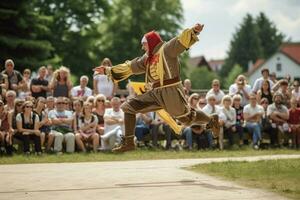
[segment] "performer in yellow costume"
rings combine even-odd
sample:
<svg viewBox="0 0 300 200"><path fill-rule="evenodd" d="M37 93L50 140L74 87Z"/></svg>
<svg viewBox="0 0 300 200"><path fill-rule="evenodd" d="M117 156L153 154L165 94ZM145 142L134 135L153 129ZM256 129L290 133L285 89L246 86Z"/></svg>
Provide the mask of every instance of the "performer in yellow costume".
<svg viewBox="0 0 300 200"><path fill-rule="evenodd" d="M191 47L198 39L197 35L202 31L204 25L196 24L194 27L186 29L178 36L167 42L163 41L157 32L152 31L144 35L141 42L146 53L142 56L118 65L111 67L106 67L106 74L111 77L114 82L117 82L125 79L134 74L141 74L145 73L146 92L133 98L131 98L124 102L121 107L125 115L125 136L121 145L113 150L115 152L123 152L135 149L134 138L136 119L136 113L144 113L163 109L184 125L199 124L207 123L207 126L212 129L215 134L219 133L218 115L207 116L204 112L192 109L188 106L187 100L185 99L183 87L180 78L180 66L178 56L183 52Z"/></svg>

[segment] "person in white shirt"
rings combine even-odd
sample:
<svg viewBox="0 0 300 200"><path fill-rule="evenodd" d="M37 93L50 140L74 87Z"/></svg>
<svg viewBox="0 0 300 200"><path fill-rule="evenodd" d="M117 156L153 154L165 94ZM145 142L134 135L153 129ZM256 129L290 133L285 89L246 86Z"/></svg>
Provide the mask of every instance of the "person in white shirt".
<svg viewBox="0 0 300 200"><path fill-rule="evenodd" d="M218 137L219 147L222 151L223 147L223 131L224 119L225 119L224 115L221 111L221 107L216 104L217 100L216 101L216 97L214 94L210 94L206 96L207 102L207 103L202 109L203 112L208 115L213 114L217 114L219 118L219 122L220 128L221 126L220 132ZM211 141L208 141L212 143L212 138L211 136ZM212 134L214 134L213 131Z"/></svg>
<svg viewBox="0 0 300 200"><path fill-rule="evenodd" d="M233 97L234 95L239 94L242 98L241 105L244 106L249 103L249 95L251 92L251 86L248 84L247 83L246 77L243 75L239 75L236 79L234 84L232 84L229 88L229 95Z"/></svg>
<svg viewBox="0 0 300 200"><path fill-rule="evenodd" d="M224 93L220 88L220 81L218 79L214 79L212 82L212 89L209 90L206 95L206 99L208 99L208 95L209 97L212 93L215 96L216 100L216 104L219 105L221 103L222 99L225 94Z"/></svg>
<svg viewBox="0 0 300 200"><path fill-rule="evenodd" d="M221 111L224 115L225 118L224 123L224 135L227 135L229 141L229 145L232 146L234 143L234 135L237 135L236 122L236 112L234 108L232 106L232 99L229 95L225 95L222 100L222 106Z"/></svg>
<svg viewBox="0 0 300 200"><path fill-rule="evenodd" d="M252 90L252 92L256 94L258 90L262 87L262 84L264 80L268 80L270 84L270 88L272 88L274 83L273 82L269 77L269 70L267 68L263 68L261 71L262 77L259 78L255 80Z"/></svg>
<svg viewBox="0 0 300 200"><path fill-rule="evenodd" d="M89 79L86 75L80 77L80 85L76 86L71 89L71 96L74 97L82 97L86 98L90 96L92 96L92 90L88 87L87 87Z"/></svg>
<svg viewBox="0 0 300 200"><path fill-rule="evenodd" d="M260 141L262 139L261 134L261 120L264 113L264 108L260 105L257 104L257 99L255 94L250 94L250 103L245 106L243 110L244 118L244 119L246 122L246 126L249 131L249 132L253 134L253 145L254 149L259 149Z"/></svg>
<svg viewBox="0 0 300 200"><path fill-rule="evenodd" d="M296 99L298 106L300 106L300 94L299 85L299 81L297 80L295 80L293 84L293 88L294 87L292 91L292 98Z"/></svg>
<svg viewBox="0 0 300 200"><path fill-rule="evenodd" d="M105 110L104 119L104 135L101 136L101 145L100 150L110 150L114 148L116 144L120 144L123 136L124 134L124 114L120 107L121 103L120 98L114 96L111 100L111 104L112 108L109 108Z"/></svg>
<svg viewBox="0 0 300 200"><path fill-rule="evenodd" d="M100 94L104 94L107 99L111 99L114 95L117 85L115 85L111 79L105 74L105 68L108 67L112 67L112 64L109 58L105 58L101 63L101 66L99 67L94 68L95 73L94 74L94 78L93 85L94 93L95 95Z"/></svg>

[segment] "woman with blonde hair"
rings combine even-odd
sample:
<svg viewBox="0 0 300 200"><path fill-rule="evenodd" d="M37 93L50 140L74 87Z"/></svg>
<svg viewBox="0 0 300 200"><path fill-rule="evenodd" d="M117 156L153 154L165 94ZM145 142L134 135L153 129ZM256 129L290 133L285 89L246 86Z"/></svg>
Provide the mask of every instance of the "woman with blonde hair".
<svg viewBox="0 0 300 200"><path fill-rule="evenodd" d="M91 143L93 147L93 151L96 152L98 148L99 144L99 136L96 131L97 123L98 125L98 120L96 116L92 113L93 105L87 102L85 102L83 106L83 115L79 119L74 121L74 122L75 137L76 143L81 151L86 152L86 148L84 144L85 142Z"/></svg>
<svg viewBox="0 0 300 200"><path fill-rule="evenodd" d="M232 101L233 103L231 96L227 95L225 95L222 99L222 107L221 112L223 113L224 117L224 135L228 137L230 147L231 145L232 147L234 140L233 142L233 137L236 132L237 132L236 125L236 112L235 110L232 106Z"/></svg>
<svg viewBox="0 0 300 200"><path fill-rule="evenodd" d="M70 95L70 91L72 87L70 71L67 67L61 66L60 68L55 71L49 87L53 92L53 97L69 97Z"/></svg>
<svg viewBox="0 0 300 200"><path fill-rule="evenodd" d="M94 104L95 106L93 110L93 114L95 114L97 116L98 120L97 130L98 134L102 135L104 132L104 119L105 109L106 97L104 95L100 94L98 94L95 98Z"/></svg>

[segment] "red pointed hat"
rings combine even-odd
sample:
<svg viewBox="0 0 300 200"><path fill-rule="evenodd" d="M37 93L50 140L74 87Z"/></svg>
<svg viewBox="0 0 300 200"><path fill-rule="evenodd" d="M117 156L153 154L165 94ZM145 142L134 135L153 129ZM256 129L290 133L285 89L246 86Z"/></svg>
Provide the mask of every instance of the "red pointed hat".
<svg viewBox="0 0 300 200"><path fill-rule="evenodd" d="M153 55L153 51L156 46L163 41L158 33L154 31L152 31L147 33L143 36L146 38L149 48L149 56L150 60Z"/></svg>

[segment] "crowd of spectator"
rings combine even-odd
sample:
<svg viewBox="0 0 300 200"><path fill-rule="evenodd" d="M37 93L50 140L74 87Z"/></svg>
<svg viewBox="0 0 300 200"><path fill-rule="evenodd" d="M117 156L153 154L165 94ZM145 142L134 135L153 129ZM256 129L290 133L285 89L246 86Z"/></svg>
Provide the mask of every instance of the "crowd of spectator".
<svg viewBox="0 0 300 200"><path fill-rule="evenodd" d="M79 85L74 86L71 80L70 70L63 66L54 71L52 66L41 66L34 77L30 69L25 69L22 73L16 70L13 60L9 59L4 62L5 69L0 73L0 153L10 155L21 150L24 154L61 153L109 151L121 143L124 133L124 114L120 108L123 101L126 101L126 97L117 95L117 86L105 75L104 70L96 70L93 75L93 89L89 88L89 77L85 75L81 76ZM194 124L189 127L183 127L181 134L175 134L171 127L154 112L137 114L135 137L136 145L140 147L194 150L192 149L239 148L250 144L254 149L267 148L277 148L281 147L300 148L300 101L299 80L292 81L288 78L277 80L270 77L269 69L263 69L261 77L256 80L253 86L249 85L244 75L239 75L231 86L225 91L221 91L221 82L216 79L212 81L211 88L205 93L194 92L191 81L187 79L182 82L185 89L185 95L191 109L199 109L208 114L218 114L221 131L219 135L215 135L211 130L207 129L205 124ZM107 57L102 61L101 66L112 66L111 61ZM130 95L135 95L132 89L128 88Z"/></svg>

